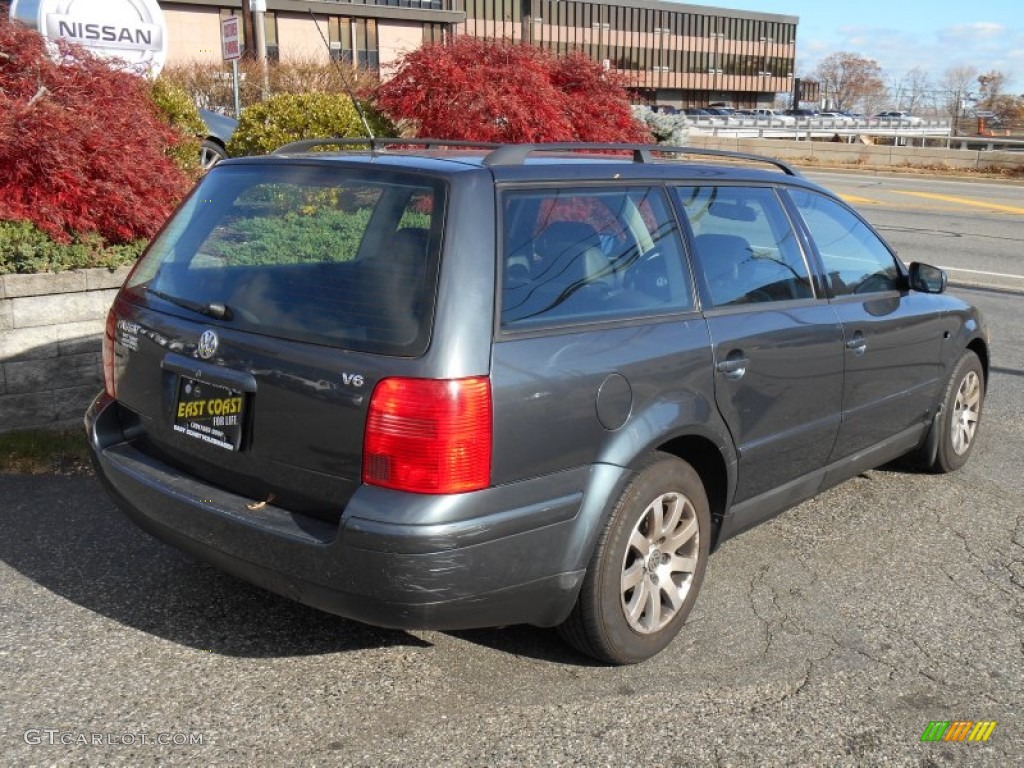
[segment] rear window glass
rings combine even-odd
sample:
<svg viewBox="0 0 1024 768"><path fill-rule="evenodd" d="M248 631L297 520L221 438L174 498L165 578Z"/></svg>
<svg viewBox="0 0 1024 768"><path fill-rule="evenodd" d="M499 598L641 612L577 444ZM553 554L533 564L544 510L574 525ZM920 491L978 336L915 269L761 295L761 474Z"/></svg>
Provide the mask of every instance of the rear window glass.
<svg viewBox="0 0 1024 768"><path fill-rule="evenodd" d="M129 280L127 289L164 310L265 334L364 351L411 356L423 353L429 340L445 201L445 185L428 179L363 173L319 166L260 166L221 167L212 171L152 245Z"/></svg>

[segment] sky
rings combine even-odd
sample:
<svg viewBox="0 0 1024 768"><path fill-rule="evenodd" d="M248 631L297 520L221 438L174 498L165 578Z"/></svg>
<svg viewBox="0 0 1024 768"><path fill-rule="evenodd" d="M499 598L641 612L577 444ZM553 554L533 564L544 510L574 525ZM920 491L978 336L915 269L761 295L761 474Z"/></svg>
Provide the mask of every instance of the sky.
<svg viewBox="0 0 1024 768"><path fill-rule="evenodd" d="M797 47L797 75L810 75L820 60L831 53L847 51L875 60L883 70L883 79L889 84L917 65L923 68L933 80L939 80L948 68L963 64L972 65L981 73L995 69L1007 75L1006 92L1024 94L1024 9L1019 0L985 0L981 2L929 2L901 0L726 0L702 3L721 7L798 16Z"/></svg>

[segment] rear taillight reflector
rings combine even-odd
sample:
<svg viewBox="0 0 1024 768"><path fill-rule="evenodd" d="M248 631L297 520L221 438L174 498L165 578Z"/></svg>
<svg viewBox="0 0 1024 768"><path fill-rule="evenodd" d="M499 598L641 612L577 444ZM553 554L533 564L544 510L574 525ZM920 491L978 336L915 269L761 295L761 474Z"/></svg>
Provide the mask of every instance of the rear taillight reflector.
<svg viewBox="0 0 1024 768"><path fill-rule="evenodd" d="M448 380L389 378L378 382L371 399L364 442L362 479L364 483L410 492L436 494L458 493L482 489L490 484L492 433L491 384L486 376Z"/></svg>
<svg viewBox="0 0 1024 768"><path fill-rule="evenodd" d="M112 307L107 316L102 346L102 361L104 380L105 393L112 398L116 398L115 363L115 354L114 350L117 318Z"/></svg>

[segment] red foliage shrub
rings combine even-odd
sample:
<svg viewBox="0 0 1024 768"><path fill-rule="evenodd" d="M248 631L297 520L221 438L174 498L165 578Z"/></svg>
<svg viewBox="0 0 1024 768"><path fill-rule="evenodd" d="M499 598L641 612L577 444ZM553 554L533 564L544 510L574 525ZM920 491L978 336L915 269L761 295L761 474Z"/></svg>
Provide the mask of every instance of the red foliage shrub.
<svg viewBox="0 0 1024 768"><path fill-rule="evenodd" d="M57 44L60 61L55 61L41 36L6 18L0 19L0 220L28 220L60 242L67 242L75 234L98 233L109 243L121 243L153 235L192 182L165 153L182 138L161 117L149 97L148 83L139 76L115 70L79 47Z"/></svg>
<svg viewBox="0 0 1024 768"><path fill-rule="evenodd" d="M419 137L505 142L583 141L642 142L650 138L645 128L633 120L626 93L613 73L604 72L600 66L579 52L560 59L545 50L528 45L486 41L464 35L447 44L427 44L401 58L393 77L377 89L377 106L394 120L414 121Z"/></svg>

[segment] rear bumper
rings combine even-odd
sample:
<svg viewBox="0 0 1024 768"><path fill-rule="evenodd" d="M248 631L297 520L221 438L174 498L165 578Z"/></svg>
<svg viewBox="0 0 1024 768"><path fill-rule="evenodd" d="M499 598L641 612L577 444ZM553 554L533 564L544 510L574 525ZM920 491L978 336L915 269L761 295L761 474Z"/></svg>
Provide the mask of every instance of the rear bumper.
<svg viewBox="0 0 1024 768"><path fill-rule="evenodd" d="M622 469L605 465L583 468L470 494L430 497L362 486L347 504L339 524L325 522L270 505L252 511L247 505L255 501L196 480L136 449L121 429L117 403L101 393L86 415L86 427L97 472L125 515L153 536L244 580L319 609L378 626L411 629L459 629L521 623L551 626L564 620L574 604L606 502L623 476Z"/></svg>

